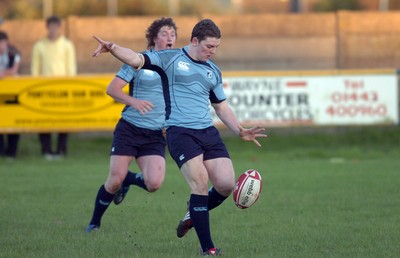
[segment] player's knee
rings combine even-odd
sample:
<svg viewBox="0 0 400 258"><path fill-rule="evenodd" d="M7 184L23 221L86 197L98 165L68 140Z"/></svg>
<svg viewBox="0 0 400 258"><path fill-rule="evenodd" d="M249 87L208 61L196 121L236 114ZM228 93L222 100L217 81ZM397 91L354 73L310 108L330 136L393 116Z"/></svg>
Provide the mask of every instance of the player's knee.
<svg viewBox="0 0 400 258"><path fill-rule="evenodd" d="M224 196L228 196L233 192L234 188L234 182L230 183L228 182L224 182L226 183L216 186L218 185L214 185L214 186L218 193Z"/></svg>
<svg viewBox="0 0 400 258"><path fill-rule="evenodd" d="M162 185L162 181L149 181L145 183L146 185L147 191L150 192L154 192L158 190L161 186Z"/></svg>
<svg viewBox="0 0 400 258"><path fill-rule="evenodd" d="M120 186L120 185L112 183L108 181L104 184L104 186L106 191L112 194L116 193L119 190Z"/></svg>
<svg viewBox="0 0 400 258"><path fill-rule="evenodd" d="M110 176L107 180L105 184L105 189L110 193L114 193L118 191L121 186L122 183L124 178L117 176Z"/></svg>

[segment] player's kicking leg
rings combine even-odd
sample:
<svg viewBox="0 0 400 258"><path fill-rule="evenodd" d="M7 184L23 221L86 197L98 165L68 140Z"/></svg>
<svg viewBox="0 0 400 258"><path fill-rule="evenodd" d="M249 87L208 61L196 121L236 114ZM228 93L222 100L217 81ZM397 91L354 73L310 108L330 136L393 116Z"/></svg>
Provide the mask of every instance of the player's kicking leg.
<svg viewBox="0 0 400 258"><path fill-rule="evenodd" d="M219 206L230 194L233 188L234 182L234 172L231 160L228 158L219 158L215 159L207 160L204 163L209 173L210 180L213 185L208 192L208 209L209 211ZM191 219L189 210L188 209L183 218L179 221L177 229L177 234L178 238L182 238L193 227L193 223ZM221 173L220 167L224 167L225 173Z"/></svg>

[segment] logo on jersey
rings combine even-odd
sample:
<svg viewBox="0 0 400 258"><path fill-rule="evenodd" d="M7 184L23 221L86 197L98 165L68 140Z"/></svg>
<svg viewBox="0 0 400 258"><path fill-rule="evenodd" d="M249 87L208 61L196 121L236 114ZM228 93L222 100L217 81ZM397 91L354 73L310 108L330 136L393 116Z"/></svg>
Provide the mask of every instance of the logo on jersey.
<svg viewBox="0 0 400 258"><path fill-rule="evenodd" d="M179 156L179 160L182 161L184 158L185 160L185 158L184 154L183 154Z"/></svg>
<svg viewBox="0 0 400 258"><path fill-rule="evenodd" d="M176 69L184 71L189 71L189 63L188 63L181 61L179 62L178 63L178 68Z"/></svg>
<svg viewBox="0 0 400 258"><path fill-rule="evenodd" d="M207 77L210 79L212 79L212 72L211 71L207 71Z"/></svg>

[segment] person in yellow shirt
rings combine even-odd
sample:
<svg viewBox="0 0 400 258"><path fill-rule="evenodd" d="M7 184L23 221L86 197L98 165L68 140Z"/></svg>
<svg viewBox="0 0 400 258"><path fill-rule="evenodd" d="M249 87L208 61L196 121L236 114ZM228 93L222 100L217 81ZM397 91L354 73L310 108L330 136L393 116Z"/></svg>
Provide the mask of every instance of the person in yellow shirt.
<svg viewBox="0 0 400 258"><path fill-rule="evenodd" d="M61 19L56 16L51 16L46 20L47 32L48 30L47 36L41 39L34 44L33 48L31 64L31 74L34 76L74 76L77 72L77 67L75 49L73 44L71 41L61 34ZM41 133L39 136L42 153L46 159L52 159L57 156L65 156L67 152L68 133L58 133L58 139L57 150L53 153L51 146L52 146L51 135L50 133Z"/></svg>

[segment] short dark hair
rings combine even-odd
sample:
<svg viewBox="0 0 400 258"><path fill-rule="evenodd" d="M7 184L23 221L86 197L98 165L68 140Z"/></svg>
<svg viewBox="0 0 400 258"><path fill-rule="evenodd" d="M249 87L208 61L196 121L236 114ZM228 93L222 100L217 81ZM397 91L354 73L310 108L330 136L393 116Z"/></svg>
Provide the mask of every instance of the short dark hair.
<svg viewBox="0 0 400 258"><path fill-rule="evenodd" d="M60 17L56 16L51 16L47 18L46 21L46 25L49 26L51 24L56 24L61 25L61 21Z"/></svg>
<svg viewBox="0 0 400 258"><path fill-rule="evenodd" d="M2 31L0 31L0 40L8 40L8 36L6 32Z"/></svg>
<svg viewBox="0 0 400 258"><path fill-rule="evenodd" d="M163 17L161 18L156 20L150 25L146 31L147 47L148 48L154 47L155 45L154 39L156 38L159 31L162 27L166 26L170 27L174 29L176 33L175 35L177 36L177 28L175 23L172 18L167 17Z"/></svg>
<svg viewBox="0 0 400 258"><path fill-rule="evenodd" d="M219 39L221 38L221 32L217 25L211 20L209 19L204 19L200 21L194 26L194 27L192 31L191 40L195 37L199 40L199 42L203 40L207 37L213 37Z"/></svg>

